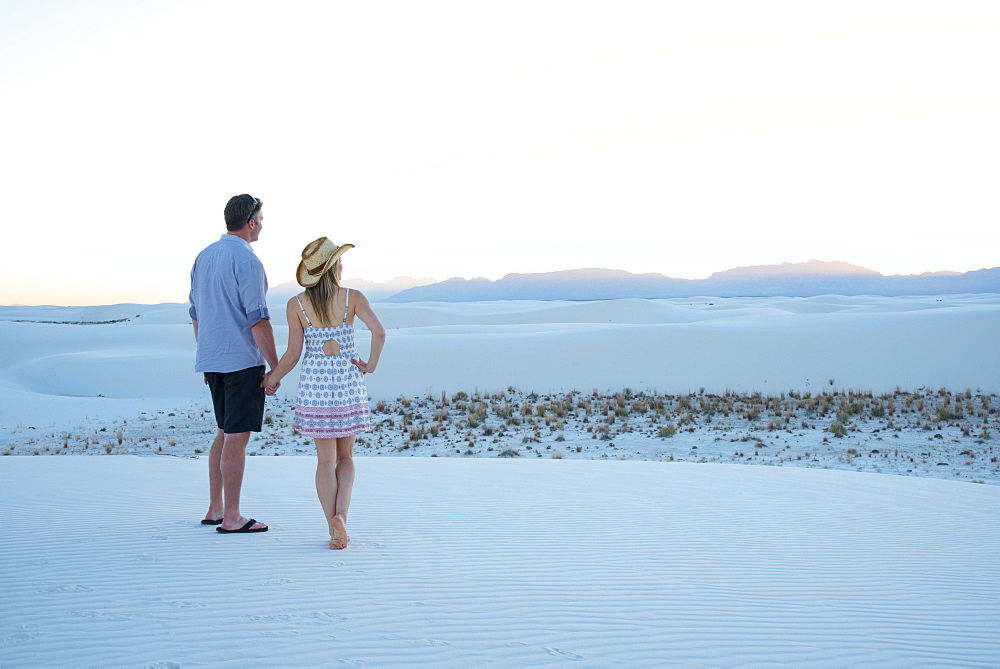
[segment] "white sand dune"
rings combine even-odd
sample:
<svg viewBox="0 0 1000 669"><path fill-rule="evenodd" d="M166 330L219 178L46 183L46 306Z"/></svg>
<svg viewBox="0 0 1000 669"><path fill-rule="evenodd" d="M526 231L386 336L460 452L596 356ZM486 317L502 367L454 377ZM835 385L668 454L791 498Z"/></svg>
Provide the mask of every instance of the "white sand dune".
<svg viewBox="0 0 1000 669"><path fill-rule="evenodd" d="M0 666L128 666L475 665L688 666L1000 666L1000 595L996 392L1000 391L1000 295L965 295L927 298L836 297L377 305L390 331L383 363L368 383L372 397L389 401L360 452L451 457L360 458L348 550L330 552L312 488L312 457L249 457L243 510L272 525L266 535L224 536L199 523L206 505L206 462L187 457L18 457L28 453L198 453L212 432L207 392L193 368L194 343L185 305L81 307L0 307L0 442L12 456L0 457L0 592ZM889 392L898 387L954 390L898 395L898 414L866 417L845 440L829 439L822 417L800 412L774 433L741 417L696 420L698 431L664 441L644 412L614 425L614 440L592 440L582 408L565 417L566 442L550 431L532 443L533 424L512 427L493 414L471 439L461 412L435 440L412 443L394 419L404 412L437 411L427 394L498 391L517 406L533 391L650 390L680 394L697 389L817 393L834 388ZM277 418L252 444L263 453L312 453L283 423L296 384L293 374L270 409ZM963 420L933 418L951 401ZM496 459L499 448L521 447L523 458ZM902 476L798 467L892 471ZM694 464L706 460L780 465Z"/></svg>
<svg viewBox="0 0 1000 669"><path fill-rule="evenodd" d="M738 390L768 393L836 387L880 392L923 387L1000 392L1000 350L991 343L1000 327L1000 294L922 297L706 298L585 302L503 302L456 304L377 304L390 336L379 372L369 379L369 392L375 400L430 393L517 388L542 392L629 388L670 392ZM194 343L185 305L114 305L103 307L0 307L0 387L5 395L0 411L0 428L21 425L51 425L53 418L72 421L97 412L119 415L145 403L179 404L203 397L204 388L192 370ZM282 306L272 308L281 351L286 335ZM20 321L97 321L128 320L102 326ZM285 381L283 397L293 394L297 379L294 373ZM366 336L360 333L361 350L366 350Z"/></svg>
<svg viewBox="0 0 1000 669"><path fill-rule="evenodd" d="M7 666L397 666L557 665L604 666L996 666L1000 661L1000 519L1000 488L948 481L817 470L668 463L548 460L360 459L348 551L326 550L323 521L312 491L313 458L250 458L243 507L273 528L262 535L224 536L198 523L204 510L204 462L176 457L61 458L0 457L0 502L6 514L0 529L0 664Z"/></svg>

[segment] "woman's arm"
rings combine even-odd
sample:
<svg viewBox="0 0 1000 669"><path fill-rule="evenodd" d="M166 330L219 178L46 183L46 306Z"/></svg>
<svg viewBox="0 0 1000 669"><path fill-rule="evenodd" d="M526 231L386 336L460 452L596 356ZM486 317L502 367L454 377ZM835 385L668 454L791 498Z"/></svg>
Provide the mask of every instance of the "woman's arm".
<svg viewBox="0 0 1000 669"><path fill-rule="evenodd" d="M372 308L368 299L359 291L354 291L357 295L355 306L355 315L363 321L371 334L371 349L368 361L351 360L363 373L373 373L376 368L385 343L386 331Z"/></svg>
<svg viewBox="0 0 1000 669"><path fill-rule="evenodd" d="M300 358L303 346L304 333L296 300L294 296L288 302L286 308L286 318L288 322L288 343L285 352L277 364L265 378L263 385L269 388L276 388L282 378L294 369Z"/></svg>

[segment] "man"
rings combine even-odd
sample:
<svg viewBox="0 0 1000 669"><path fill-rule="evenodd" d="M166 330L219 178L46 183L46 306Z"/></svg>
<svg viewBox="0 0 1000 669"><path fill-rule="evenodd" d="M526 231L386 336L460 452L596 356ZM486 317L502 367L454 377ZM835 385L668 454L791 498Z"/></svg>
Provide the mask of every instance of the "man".
<svg viewBox="0 0 1000 669"><path fill-rule="evenodd" d="M246 193L231 198L224 209L227 233L199 254L191 271L190 314L197 344L196 371L202 372L211 392L218 429L209 453L210 505L203 524L218 525L217 531L225 533L265 532L269 527L240 513L240 495L245 466L245 453L251 432L261 432L266 391L262 385L266 362L273 370L278 360L266 302L267 282L262 264L249 246L259 238L262 227L262 202Z"/></svg>

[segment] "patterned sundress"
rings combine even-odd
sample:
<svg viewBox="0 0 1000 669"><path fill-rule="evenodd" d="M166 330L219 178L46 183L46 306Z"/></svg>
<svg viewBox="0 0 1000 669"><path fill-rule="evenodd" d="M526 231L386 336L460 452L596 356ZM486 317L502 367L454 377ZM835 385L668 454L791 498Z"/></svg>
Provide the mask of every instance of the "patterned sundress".
<svg viewBox="0 0 1000 669"><path fill-rule="evenodd" d="M298 432L307 437L322 439L348 437L370 430L370 417L367 391L362 372L350 360L359 358L355 344L354 325L347 322L350 289L348 289L342 325L330 327L314 327L308 317L300 299L296 297L308 325L303 331L305 354L301 369L293 425ZM324 353L323 344L332 338L340 344L340 353L331 356Z"/></svg>

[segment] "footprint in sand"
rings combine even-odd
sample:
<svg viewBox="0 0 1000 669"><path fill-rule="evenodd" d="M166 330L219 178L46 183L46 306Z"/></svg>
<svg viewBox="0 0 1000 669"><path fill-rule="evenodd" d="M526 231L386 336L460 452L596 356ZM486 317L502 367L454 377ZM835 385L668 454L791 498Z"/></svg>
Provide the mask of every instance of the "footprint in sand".
<svg viewBox="0 0 1000 669"><path fill-rule="evenodd" d="M339 623L346 622L347 618L345 616L331 612L323 611L318 611L313 613L313 617L324 622L333 623Z"/></svg>
<svg viewBox="0 0 1000 669"><path fill-rule="evenodd" d="M454 645L447 641L432 639L415 639L410 642L411 644L420 646L431 647L450 647Z"/></svg>
<svg viewBox="0 0 1000 669"><path fill-rule="evenodd" d="M68 585L53 586L40 589L35 591L34 594L50 594L72 592L92 592L91 588L81 585L72 584Z"/></svg>
<svg viewBox="0 0 1000 669"><path fill-rule="evenodd" d="M545 647L544 650L549 654L554 656L572 660L584 660L583 656L556 648L550 647Z"/></svg>
<svg viewBox="0 0 1000 669"><path fill-rule="evenodd" d="M282 630L278 631L264 631L260 632L262 637L277 638L288 638L297 636L300 634L298 631L288 630Z"/></svg>
<svg viewBox="0 0 1000 669"><path fill-rule="evenodd" d="M0 638L0 647L6 647L13 646L28 642L32 640L38 636L38 632L25 630Z"/></svg>
<svg viewBox="0 0 1000 669"><path fill-rule="evenodd" d="M272 589L276 587L289 584L293 582L291 579L283 578L270 581L264 582L254 586L244 587L240 590L249 591L258 591Z"/></svg>
<svg viewBox="0 0 1000 669"><path fill-rule="evenodd" d="M194 602L183 601L151 600L154 603L161 603L165 605L177 607L185 609L198 609L207 607L207 604Z"/></svg>

